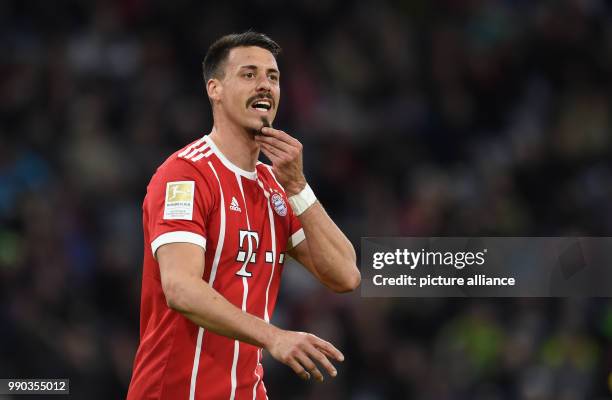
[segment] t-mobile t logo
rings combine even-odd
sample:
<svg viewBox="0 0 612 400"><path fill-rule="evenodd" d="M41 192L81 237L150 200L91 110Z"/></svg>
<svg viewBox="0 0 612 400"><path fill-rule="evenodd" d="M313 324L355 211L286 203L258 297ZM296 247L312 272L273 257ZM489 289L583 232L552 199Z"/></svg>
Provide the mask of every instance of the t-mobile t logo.
<svg viewBox="0 0 612 400"><path fill-rule="evenodd" d="M255 231L251 231L239 230L239 249L236 260L243 263L239 271L236 272L237 275L245 277L251 277L253 274L245 269L249 263L255 263L256 259L256 254L259 244L259 234Z"/></svg>

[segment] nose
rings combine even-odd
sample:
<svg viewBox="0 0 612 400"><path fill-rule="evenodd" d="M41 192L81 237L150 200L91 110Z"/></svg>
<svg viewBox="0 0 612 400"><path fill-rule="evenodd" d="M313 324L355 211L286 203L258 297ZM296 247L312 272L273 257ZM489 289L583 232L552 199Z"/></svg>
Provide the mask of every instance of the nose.
<svg viewBox="0 0 612 400"><path fill-rule="evenodd" d="M271 90L271 85L267 76L264 75L258 79L257 86L257 91L260 92L264 91L266 92L270 92Z"/></svg>

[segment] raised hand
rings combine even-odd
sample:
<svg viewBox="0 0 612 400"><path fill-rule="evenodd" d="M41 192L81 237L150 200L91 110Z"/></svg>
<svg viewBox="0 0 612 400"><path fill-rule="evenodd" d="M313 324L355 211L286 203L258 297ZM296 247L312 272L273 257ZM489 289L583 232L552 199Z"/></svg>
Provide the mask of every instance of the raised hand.
<svg viewBox="0 0 612 400"><path fill-rule="evenodd" d="M270 127L263 127L260 134L254 137L255 141L259 143L264 154L269 158L273 165L273 171L276 177L285 190L288 197L297 194L306 186L306 181L303 172L302 144L296 139L284 132Z"/></svg>

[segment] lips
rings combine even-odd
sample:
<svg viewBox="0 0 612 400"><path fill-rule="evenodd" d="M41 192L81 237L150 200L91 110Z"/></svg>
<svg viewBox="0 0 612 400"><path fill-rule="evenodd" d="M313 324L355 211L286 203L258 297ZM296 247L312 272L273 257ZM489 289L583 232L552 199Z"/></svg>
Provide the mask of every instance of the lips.
<svg viewBox="0 0 612 400"><path fill-rule="evenodd" d="M274 104L272 98L268 96L259 96L250 99L247 103L252 108L258 111L263 112L267 112L272 109Z"/></svg>
<svg viewBox="0 0 612 400"><path fill-rule="evenodd" d="M266 111L270 110L271 108L271 102L267 100L261 100L254 102L251 107L252 107L259 110Z"/></svg>

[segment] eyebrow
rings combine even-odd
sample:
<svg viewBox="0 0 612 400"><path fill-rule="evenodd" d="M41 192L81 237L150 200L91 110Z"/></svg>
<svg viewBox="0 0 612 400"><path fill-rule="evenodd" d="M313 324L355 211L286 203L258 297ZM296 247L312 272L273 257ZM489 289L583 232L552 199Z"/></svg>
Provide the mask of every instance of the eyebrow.
<svg viewBox="0 0 612 400"><path fill-rule="evenodd" d="M241 69L245 69L256 70L259 68L255 65L244 65L239 68ZM265 71L268 72L273 72L277 74L281 74L280 73L277 69L273 68L269 68Z"/></svg>

